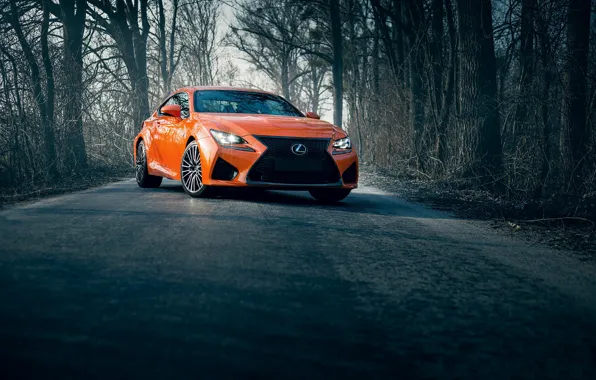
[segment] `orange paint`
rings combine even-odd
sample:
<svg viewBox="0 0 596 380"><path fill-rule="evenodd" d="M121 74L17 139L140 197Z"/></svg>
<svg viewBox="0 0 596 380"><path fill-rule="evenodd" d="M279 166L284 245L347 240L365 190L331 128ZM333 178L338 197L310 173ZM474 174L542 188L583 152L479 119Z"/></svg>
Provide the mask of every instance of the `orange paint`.
<svg viewBox="0 0 596 380"><path fill-rule="evenodd" d="M217 90L222 91L245 91L270 94L259 90L224 87L188 87L175 91L144 123L142 129L134 141L134 153L136 162L137 149L140 138L144 141L147 159L147 170L150 175L159 176L175 180L181 180L181 169L182 157L188 143L194 139L198 144L203 175L203 184L211 186L268 186L264 184L252 183L247 184L247 177L250 170L267 148L256 136L270 136L303 139L329 139L328 153L337 167L340 177L352 164L356 165L355 182L352 178L349 184L342 178L335 188L352 189L357 187L357 171L358 159L355 150L349 149L342 151L333 148L334 141L347 137L346 132L331 124L317 119L318 115L310 112L301 117L238 113L210 113L196 112L194 105L195 91ZM220 131L242 137L247 143L240 146L254 151L237 150L219 144L211 134L210 130ZM212 173L216 162L219 157L237 169L237 175L231 180L212 179ZM168 104L170 97L181 93L187 93L189 108L187 114L181 113L180 105ZM297 187L309 188L313 185L305 184Z"/></svg>

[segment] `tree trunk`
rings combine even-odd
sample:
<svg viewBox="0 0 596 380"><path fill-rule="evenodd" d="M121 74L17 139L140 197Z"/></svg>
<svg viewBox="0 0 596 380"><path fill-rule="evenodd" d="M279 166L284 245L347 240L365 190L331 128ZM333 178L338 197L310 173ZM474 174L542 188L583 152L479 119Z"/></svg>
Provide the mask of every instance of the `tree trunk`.
<svg viewBox="0 0 596 380"><path fill-rule="evenodd" d="M313 66L311 74L312 96L311 103L312 101L312 112L318 113L319 104L320 100L320 81L318 76L318 72L315 66L314 68Z"/></svg>
<svg viewBox="0 0 596 380"><path fill-rule="evenodd" d="M54 128L55 94L55 86L54 73L51 59L49 49L48 35L49 31L49 13L48 2L51 0L43 0L43 18L40 38L42 57L46 80L46 97L45 101L46 115L46 122L53 135Z"/></svg>
<svg viewBox="0 0 596 380"><path fill-rule="evenodd" d="M138 78L138 85L137 89L138 93L138 104L137 125L141 125L144 119L148 117L150 112L149 101L149 81L147 71L147 41L150 28L147 12L148 0L140 0L140 14L142 29L142 31L135 30L133 36L134 40L135 56L137 66Z"/></svg>
<svg viewBox="0 0 596 380"><path fill-rule="evenodd" d="M163 96L167 96L172 90L172 80L176 66L175 51L177 17L178 9L178 0L173 0L172 4L173 8L171 13L172 17L169 44L169 51L166 41L166 18L163 0L157 0L159 17L158 20L158 32L159 52L160 60L159 64L162 83L162 90Z"/></svg>
<svg viewBox="0 0 596 380"><path fill-rule="evenodd" d="M404 64L406 53L405 41L404 40L405 36L404 25L405 1L401 0L393 0L392 4L393 8L393 12L391 14L393 19L395 47L395 56L397 69L401 76L400 81L402 86L405 88L409 87L407 71L404 66Z"/></svg>
<svg viewBox="0 0 596 380"><path fill-rule="evenodd" d="M166 27L165 29L166 21L165 12L163 2L163 0L157 0L158 7L159 19L158 23L158 27L159 33L158 32L159 50L159 58L160 69L162 84L162 94L164 97L168 95L170 91L168 84L170 82L169 78L168 67L168 59L166 41Z"/></svg>
<svg viewBox="0 0 596 380"><path fill-rule="evenodd" d="M380 87L380 72L379 68L380 64L379 53L379 33L378 26L375 30L373 43L372 58L372 83L374 95L377 96L379 95Z"/></svg>
<svg viewBox="0 0 596 380"><path fill-rule="evenodd" d="M333 55L332 70L334 94L334 124L340 128L342 125L343 101L343 47L340 10L339 4L339 0L329 0L329 6L332 41Z"/></svg>
<svg viewBox="0 0 596 380"><path fill-rule="evenodd" d="M521 42L519 58L520 62L519 95L519 99L517 103L515 118L512 131L513 137L522 128L522 132L525 136L529 132L527 116L529 103L532 99L533 84L534 50L534 16L536 8L536 0L523 0L521 14L521 30L520 38ZM536 136L533 132L532 137Z"/></svg>
<svg viewBox="0 0 596 380"><path fill-rule="evenodd" d="M83 40L87 2L83 0L62 0L60 4L63 24L64 46L64 73L68 91L68 101L65 107L65 115L68 149L70 149L66 165L77 172L87 167L86 148L83 133L82 113L83 109Z"/></svg>
<svg viewBox="0 0 596 380"><path fill-rule="evenodd" d="M284 47L284 51L281 52L281 66L280 68L282 93L283 97L289 101L292 101L290 94L289 65L289 53Z"/></svg>
<svg viewBox="0 0 596 380"><path fill-rule="evenodd" d="M409 0L408 7L409 11L407 14L408 22L407 39L410 52L408 62L410 77L411 121L412 119L414 141L413 142L418 170L425 171L426 161L423 145L423 138L425 119L425 95L423 81L423 53L423 45L420 41L424 38L423 35L422 26L424 22L423 0Z"/></svg>
<svg viewBox="0 0 596 380"><path fill-rule="evenodd" d="M452 4L451 0L445 0L444 5L445 5L447 26L449 39L449 59L447 71L447 76L444 91L439 123L439 128L437 136L437 155L445 170L445 162L447 159L447 126L451 109L455 95L455 88L457 61L457 39Z"/></svg>
<svg viewBox="0 0 596 380"><path fill-rule="evenodd" d="M444 67L443 62L443 47L444 25L443 20L444 16L443 7L443 0L433 0L431 9L432 15L432 23L431 27L432 35L432 41L430 45L433 73L434 100L437 108L439 108L442 103L443 87L443 71Z"/></svg>
<svg viewBox="0 0 596 380"><path fill-rule="evenodd" d="M542 155L541 160L541 165L540 180L533 192L535 197L544 196L552 181L549 180L549 175L551 171L551 160L554 155L553 143L552 139L553 131L553 127L550 112L552 107L551 98L551 88L554 76L551 65L552 56L551 49L552 44L548 32L548 26L544 19L542 12L536 12L536 23L539 46L541 70L540 80L540 110L542 134L541 133L542 142L541 151Z"/></svg>
<svg viewBox="0 0 596 380"><path fill-rule="evenodd" d="M576 191L580 191L587 166L586 157L589 141L586 119L587 77L590 23L590 2L586 0L570 0L568 5L567 24L567 46L568 52L566 57L563 81L563 92L561 143L563 166L567 186Z"/></svg>
<svg viewBox="0 0 596 380"><path fill-rule="evenodd" d="M135 98L134 111L135 113L134 118L134 122L137 127L140 128L143 122L150 114L150 110L148 98L149 98L149 83L147 74L146 58L140 60L146 64L140 63L138 72L134 76L137 82L134 93Z"/></svg>
<svg viewBox="0 0 596 380"><path fill-rule="evenodd" d="M173 0L172 19L171 24L171 28L169 52L169 66L167 86L168 91L172 91L172 80L176 69L175 48L176 37L177 21L178 11L179 7L178 4L178 0Z"/></svg>
<svg viewBox="0 0 596 380"><path fill-rule="evenodd" d="M472 171L484 185L497 184L494 179L499 179L502 169L502 152L499 114L497 101L496 68L492 22L492 11L491 0L457 0L458 8L460 55L460 93L462 117L462 127L479 136L474 148Z"/></svg>

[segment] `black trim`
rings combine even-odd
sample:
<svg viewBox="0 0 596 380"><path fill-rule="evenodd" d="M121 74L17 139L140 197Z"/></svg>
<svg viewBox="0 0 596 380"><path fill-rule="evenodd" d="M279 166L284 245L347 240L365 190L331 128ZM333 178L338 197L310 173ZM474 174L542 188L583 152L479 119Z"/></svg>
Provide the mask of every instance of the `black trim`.
<svg viewBox="0 0 596 380"><path fill-rule="evenodd" d="M254 152L256 151L252 148L250 147L241 147L230 145L220 145L222 148L235 150L249 152Z"/></svg>
<svg viewBox="0 0 596 380"><path fill-rule="evenodd" d="M332 155L338 155L347 154L352 152L352 149L341 150L337 150L337 148L334 148L333 152L332 150Z"/></svg>
<svg viewBox="0 0 596 380"><path fill-rule="evenodd" d="M253 181L247 180L246 184L251 187L261 187L274 190L278 189L281 190L307 190L317 188L343 188L343 184L340 179L340 181L334 183L322 184L308 184L286 183L267 182L259 181Z"/></svg>

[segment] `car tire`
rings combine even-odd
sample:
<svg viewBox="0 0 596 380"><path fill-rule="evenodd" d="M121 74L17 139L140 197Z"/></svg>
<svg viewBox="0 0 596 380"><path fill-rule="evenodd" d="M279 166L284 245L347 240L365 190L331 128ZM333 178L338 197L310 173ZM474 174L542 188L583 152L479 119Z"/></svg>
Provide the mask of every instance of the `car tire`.
<svg viewBox="0 0 596 380"><path fill-rule="evenodd" d="M346 198L350 193L352 189L312 189L308 192L317 200L324 203L335 203L340 201Z"/></svg>
<svg viewBox="0 0 596 380"><path fill-rule="evenodd" d="M181 167L180 172L182 185L185 192L192 197L197 198L204 198L213 196L216 193L214 188L203 184L202 179L203 174L200 156L200 151L196 141L191 141L185 149L181 162Z"/></svg>
<svg viewBox="0 0 596 380"><path fill-rule="evenodd" d="M139 187L144 188L156 188L160 186L162 182L163 178L159 176L153 176L148 173L146 149L143 141L140 141L137 147L136 162L136 180Z"/></svg>

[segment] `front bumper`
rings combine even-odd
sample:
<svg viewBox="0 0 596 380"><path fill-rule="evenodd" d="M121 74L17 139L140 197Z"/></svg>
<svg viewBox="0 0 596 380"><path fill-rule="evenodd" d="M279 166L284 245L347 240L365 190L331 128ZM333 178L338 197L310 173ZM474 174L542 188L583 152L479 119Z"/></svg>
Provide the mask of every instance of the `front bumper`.
<svg viewBox="0 0 596 380"><path fill-rule="evenodd" d="M334 154L330 140L323 145L322 139L311 139L299 137L294 138L290 137L256 136L242 136L255 151L251 152L221 146L210 136L198 140L203 168L203 183L212 186L244 187L248 186L277 189L337 188L352 189L357 187L358 175L358 158L354 150L340 154ZM311 152L306 153L303 159L295 156L286 147L290 145L296 141L312 146ZM291 172L278 172L273 165L280 160L296 165ZM311 163L316 162L320 159L323 173L312 167ZM271 146L272 139L280 139L280 143L275 147Z"/></svg>

